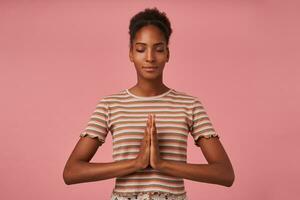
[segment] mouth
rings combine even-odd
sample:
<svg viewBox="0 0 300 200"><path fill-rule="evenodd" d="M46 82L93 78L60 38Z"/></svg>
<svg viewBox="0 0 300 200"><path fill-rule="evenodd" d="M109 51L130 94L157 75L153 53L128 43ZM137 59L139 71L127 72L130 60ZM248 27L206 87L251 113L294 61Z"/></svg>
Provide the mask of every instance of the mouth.
<svg viewBox="0 0 300 200"><path fill-rule="evenodd" d="M159 68L156 66L146 66L148 67L144 66L142 67L145 71L150 72L152 72L157 70Z"/></svg>
<svg viewBox="0 0 300 200"><path fill-rule="evenodd" d="M141 66L144 68L159 68L156 66Z"/></svg>

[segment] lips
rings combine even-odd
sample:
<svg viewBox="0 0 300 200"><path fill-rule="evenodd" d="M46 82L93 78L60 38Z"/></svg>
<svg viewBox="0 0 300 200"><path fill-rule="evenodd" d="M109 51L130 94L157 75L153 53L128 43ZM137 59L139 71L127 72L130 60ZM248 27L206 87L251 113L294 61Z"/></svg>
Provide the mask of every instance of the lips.
<svg viewBox="0 0 300 200"><path fill-rule="evenodd" d="M152 68L150 69L155 68L159 68L156 66L143 66L143 68L149 68L147 69Z"/></svg>
<svg viewBox="0 0 300 200"><path fill-rule="evenodd" d="M142 67L145 71L150 72L152 72L156 70L158 67L154 66L150 66L146 67L144 66Z"/></svg>

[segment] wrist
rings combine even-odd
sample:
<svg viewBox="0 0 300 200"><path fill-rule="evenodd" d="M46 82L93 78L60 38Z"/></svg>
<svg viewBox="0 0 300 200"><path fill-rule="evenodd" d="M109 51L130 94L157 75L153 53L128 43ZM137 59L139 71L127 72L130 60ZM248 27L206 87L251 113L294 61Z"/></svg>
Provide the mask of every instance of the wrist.
<svg viewBox="0 0 300 200"><path fill-rule="evenodd" d="M135 166L133 166L137 172L138 169L139 170L143 169L142 162L137 158L136 158L132 161L134 161L133 164Z"/></svg>
<svg viewBox="0 0 300 200"><path fill-rule="evenodd" d="M162 159L160 159L160 161L156 164L156 168L157 170L162 171L164 168L167 161Z"/></svg>

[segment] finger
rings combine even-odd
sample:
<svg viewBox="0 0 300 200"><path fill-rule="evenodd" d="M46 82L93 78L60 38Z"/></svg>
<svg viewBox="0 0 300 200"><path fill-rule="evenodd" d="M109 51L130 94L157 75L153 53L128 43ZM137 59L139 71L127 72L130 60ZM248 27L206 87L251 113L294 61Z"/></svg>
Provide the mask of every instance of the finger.
<svg viewBox="0 0 300 200"><path fill-rule="evenodd" d="M153 120L152 125L154 128L155 126L155 114L153 114L152 122Z"/></svg>
<svg viewBox="0 0 300 200"><path fill-rule="evenodd" d="M157 134L156 130L157 132L156 123L156 118L155 120L156 116L154 113L153 118L153 124L152 122L153 130L152 129L153 139L155 143L157 139Z"/></svg>
<svg viewBox="0 0 300 200"><path fill-rule="evenodd" d="M152 114L149 114L149 129L151 132L152 128Z"/></svg>
<svg viewBox="0 0 300 200"><path fill-rule="evenodd" d="M149 147L151 144L151 132L149 127L148 132L148 133L147 137L149 142Z"/></svg>
<svg viewBox="0 0 300 200"><path fill-rule="evenodd" d="M147 143L148 137L148 133L146 132L148 132L146 128L145 128L144 132L143 145L146 145Z"/></svg>
<svg viewBox="0 0 300 200"><path fill-rule="evenodd" d="M151 126L151 115L149 113L148 116L147 127L150 128Z"/></svg>
<svg viewBox="0 0 300 200"><path fill-rule="evenodd" d="M144 135L146 142L147 140L146 145L149 143L150 143L149 136L149 131L150 121L150 117L148 114L148 118L146 123L147 125L144 131L145 134Z"/></svg>
<svg viewBox="0 0 300 200"><path fill-rule="evenodd" d="M145 134L147 134L147 132L149 127L150 121L149 120L150 118L148 114L148 118L146 122Z"/></svg>
<svg viewBox="0 0 300 200"><path fill-rule="evenodd" d="M155 122L155 116L153 113L152 118L151 124L152 130L152 132L156 131Z"/></svg>
<svg viewBox="0 0 300 200"><path fill-rule="evenodd" d="M153 131L153 114L151 114L151 135Z"/></svg>
<svg viewBox="0 0 300 200"><path fill-rule="evenodd" d="M145 127L146 137L145 137L147 141L147 145L146 143L147 146L146 146L149 150L150 143L151 145L150 131L149 129L150 125L150 115L148 115L147 124L146 129Z"/></svg>
<svg viewBox="0 0 300 200"><path fill-rule="evenodd" d="M144 137L148 136L147 135L147 129L145 127L144 132Z"/></svg>
<svg viewBox="0 0 300 200"><path fill-rule="evenodd" d="M146 126L145 130L148 132L149 130L150 123L149 118L150 120L149 116L148 116L146 124ZM147 133L147 134L148 134L148 133Z"/></svg>
<svg viewBox="0 0 300 200"><path fill-rule="evenodd" d="M150 113L149 115L149 126L148 127L150 132L151 132L152 124L152 117Z"/></svg>

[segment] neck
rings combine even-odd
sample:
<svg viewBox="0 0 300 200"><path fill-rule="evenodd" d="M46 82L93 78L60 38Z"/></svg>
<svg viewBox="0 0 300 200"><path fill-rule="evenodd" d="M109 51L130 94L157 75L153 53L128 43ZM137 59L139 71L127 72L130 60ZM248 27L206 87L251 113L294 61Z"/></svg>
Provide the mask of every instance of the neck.
<svg viewBox="0 0 300 200"><path fill-rule="evenodd" d="M136 84L136 85L129 89L138 95L143 96L155 96L163 93L169 90L171 88L169 88L163 83L162 78L161 76L160 78L153 80L141 79L139 78L137 83Z"/></svg>

